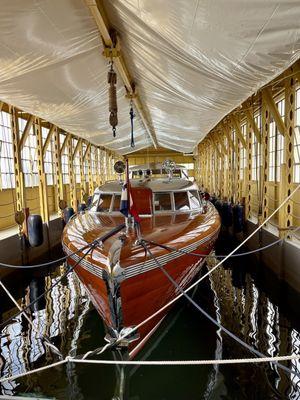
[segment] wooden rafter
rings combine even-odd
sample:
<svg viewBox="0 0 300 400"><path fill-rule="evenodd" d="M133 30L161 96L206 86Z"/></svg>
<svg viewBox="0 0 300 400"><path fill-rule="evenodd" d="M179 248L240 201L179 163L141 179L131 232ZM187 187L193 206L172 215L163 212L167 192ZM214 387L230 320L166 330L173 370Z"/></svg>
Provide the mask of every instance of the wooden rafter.
<svg viewBox="0 0 300 400"><path fill-rule="evenodd" d="M131 97L135 106L135 107L152 142L154 147L157 148L158 146L156 135L153 127L148 117L145 112L144 108L132 82L131 78L121 53L119 40L116 48L113 48L113 41L110 33L108 28L109 24L103 8L99 1L93 0L85 0L86 3L90 11L93 16L99 31L104 44L105 48L109 50L110 54L114 51L113 55L115 58L114 63L123 82L129 97Z"/></svg>
<svg viewBox="0 0 300 400"><path fill-rule="evenodd" d="M56 128L55 124L54 126L52 123L48 133L47 137L43 146L43 155L45 155L45 153L50 142L53 134Z"/></svg>
<svg viewBox="0 0 300 400"><path fill-rule="evenodd" d="M31 115L30 116L28 119L19 143L20 149L22 149L30 132L32 126L34 121L34 117L35 116Z"/></svg>
<svg viewBox="0 0 300 400"><path fill-rule="evenodd" d="M245 149L247 146L245 139L242 133L239 121L237 119L236 115L232 114L231 119L231 121L238 137L242 144Z"/></svg>
<svg viewBox="0 0 300 400"><path fill-rule="evenodd" d="M245 103L242 109L243 112L249 124L253 130L254 133L257 141L259 143L261 143L261 133L255 121L253 114L250 112L249 107L249 103Z"/></svg>
<svg viewBox="0 0 300 400"><path fill-rule="evenodd" d="M60 150L60 155L62 155L65 149L72 137L71 134L68 133L65 137L65 138Z"/></svg>
<svg viewBox="0 0 300 400"><path fill-rule="evenodd" d="M82 144L82 140L81 138L79 139L78 140L72 155L72 159L73 161Z"/></svg>
<svg viewBox="0 0 300 400"><path fill-rule="evenodd" d="M277 128L280 133L284 136L285 134L285 127L284 123L273 98L272 95L271 89L267 87L262 91L264 100L267 104L274 119Z"/></svg>

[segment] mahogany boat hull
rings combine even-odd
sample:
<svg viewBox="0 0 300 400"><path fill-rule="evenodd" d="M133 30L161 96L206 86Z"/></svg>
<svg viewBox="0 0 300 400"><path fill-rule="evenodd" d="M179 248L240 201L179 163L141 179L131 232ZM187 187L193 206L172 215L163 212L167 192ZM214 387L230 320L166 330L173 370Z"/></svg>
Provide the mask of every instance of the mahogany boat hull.
<svg viewBox="0 0 300 400"><path fill-rule="evenodd" d="M100 249L96 249L82 260L75 268L75 272L85 287L95 307L105 323L108 332L112 337L116 331L120 332L122 328L134 327L150 317L178 295L179 291L163 273L162 267L168 272L181 288L186 288L198 272L205 261L205 257L179 253L178 251L169 251L154 245L149 245L161 268L147 255L142 247L136 243L136 237L134 233L127 233L126 237L121 235L114 237ZM206 214L192 216L187 214L164 216L156 220L148 218L142 221L141 228L144 239L171 246L183 251L207 255L212 251L220 229L220 222L219 215L211 204ZM74 239L74 229L75 221L70 227L65 229L63 239L64 249L67 254L94 240L105 229L115 226L120 222L120 218L110 218L110 223L100 219L100 227L93 230L94 224L91 224L88 235L85 227L80 234L80 228L76 228L76 237L82 240ZM129 354L130 358L134 357L140 350L168 312L167 308L138 328L138 338L129 344ZM83 254L79 253L69 258L69 264L75 265ZM81 221L85 223L88 219L88 215L81 215Z"/></svg>

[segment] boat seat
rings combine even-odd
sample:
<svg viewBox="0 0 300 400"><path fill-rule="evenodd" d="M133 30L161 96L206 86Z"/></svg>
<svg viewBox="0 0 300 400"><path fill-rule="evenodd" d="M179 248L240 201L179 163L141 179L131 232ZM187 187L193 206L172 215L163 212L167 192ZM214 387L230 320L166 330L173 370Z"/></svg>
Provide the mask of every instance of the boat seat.
<svg viewBox="0 0 300 400"><path fill-rule="evenodd" d="M138 213L141 215L145 215L149 214L152 215L152 209L153 211L152 202L152 190L148 188L135 187L131 187L131 192L132 198Z"/></svg>

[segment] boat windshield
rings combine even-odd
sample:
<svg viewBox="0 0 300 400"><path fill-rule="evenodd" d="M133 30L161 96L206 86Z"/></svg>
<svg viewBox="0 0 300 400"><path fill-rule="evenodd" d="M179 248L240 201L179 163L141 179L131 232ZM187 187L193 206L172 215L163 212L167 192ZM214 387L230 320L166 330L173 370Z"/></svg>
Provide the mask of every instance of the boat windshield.
<svg viewBox="0 0 300 400"><path fill-rule="evenodd" d="M153 201L152 199L153 207L153 213L181 212L185 212L193 210L198 210L202 208L202 203L198 190L185 190L181 191L153 192ZM95 193L91 205L90 210L96 212L102 212L106 213L111 212L119 212L121 203L121 193Z"/></svg>

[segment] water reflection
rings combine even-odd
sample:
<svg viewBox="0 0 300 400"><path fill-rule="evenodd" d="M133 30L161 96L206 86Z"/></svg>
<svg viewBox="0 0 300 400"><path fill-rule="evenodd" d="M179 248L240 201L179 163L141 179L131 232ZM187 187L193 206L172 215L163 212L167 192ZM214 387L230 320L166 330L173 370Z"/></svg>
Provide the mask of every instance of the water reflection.
<svg viewBox="0 0 300 400"><path fill-rule="evenodd" d="M0 395L28 394L43 395L60 399L130 399L134 400L143 399L240 399L281 398L296 399L300 396L299 379L294 376L289 377L273 364L218 366L148 367L117 368L110 366L67 365L1 384ZM217 270L193 294L195 300L222 324L249 344L269 356L299 353L300 338L299 314L289 308L289 302L298 302L300 297L284 286L274 290L279 284L275 277L251 259L237 260ZM70 274L29 310L29 316L39 332L49 336L64 356L81 354L103 344L104 330L100 319L75 275ZM201 359L250 357L249 352L217 329L192 307L183 300L177 304L139 356L140 359ZM56 361L57 357L53 354L24 318L18 317L2 329L0 340L0 375L5 376L17 374ZM65 270L63 265L54 271L44 274L13 275L6 283L22 306L26 306L59 279ZM3 321L17 311L1 293L1 315ZM284 363L291 369L300 369L298 360ZM102 358L121 357L118 353L108 352Z"/></svg>

